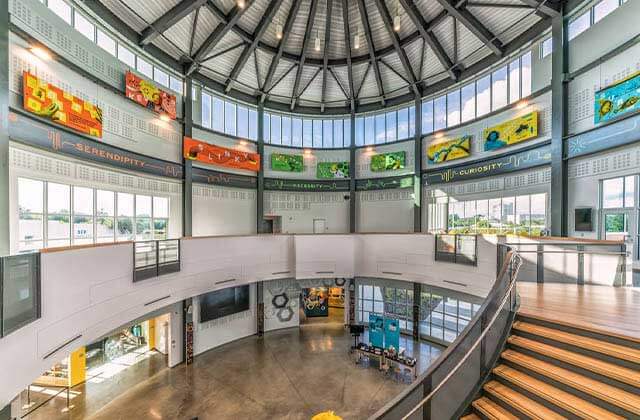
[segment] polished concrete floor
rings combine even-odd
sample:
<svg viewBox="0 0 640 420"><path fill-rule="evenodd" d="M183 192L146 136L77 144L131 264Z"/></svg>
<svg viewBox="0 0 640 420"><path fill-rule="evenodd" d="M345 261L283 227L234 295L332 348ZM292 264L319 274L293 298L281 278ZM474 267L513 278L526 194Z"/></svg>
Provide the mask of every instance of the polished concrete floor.
<svg viewBox="0 0 640 420"><path fill-rule="evenodd" d="M124 371L111 379L120 385L120 393L82 393L75 397L75 408L68 413L60 413L61 406L41 408L32 419L150 419L308 419L321 411L332 410L345 419L362 419L372 414L409 384L384 375L373 366L356 365L348 351L352 338L342 324L342 319L335 315L327 319L310 318L301 327L267 333L263 340L253 336L230 343L202 354L188 367L182 365L172 369L145 370L144 365L132 367L135 373ZM404 338L401 344L411 353L418 349L419 371L424 371L441 352L441 347L424 343L418 344ZM120 375L136 374L138 384L120 380Z"/></svg>

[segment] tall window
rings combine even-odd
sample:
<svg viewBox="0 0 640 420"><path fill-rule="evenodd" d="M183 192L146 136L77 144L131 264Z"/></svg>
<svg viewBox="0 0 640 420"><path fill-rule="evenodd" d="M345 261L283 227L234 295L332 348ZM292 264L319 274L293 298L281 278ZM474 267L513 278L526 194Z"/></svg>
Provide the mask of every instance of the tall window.
<svg viewBox="0 0 640 420"><path fill-rule="evenodd" d="M44 232L43 220L44 210L44 182L23 178L19 178L18 183L19 226L19 249L22 251L43 248Z"/></svg>
<svg viewBox="0 0 640 420"><path fill-rule="evenodd" d="M95 26L87 19L83 15L79 13L75 13L74 24L75 29L90 40L94 42L95 32Z"/></svg>
<svg viewBox="0 0 640 420"><path fill-rule="evenodd" d="M68 24L70 25L72 21L72 9L70 5L63 0L48 0L47 4L49 8L57 15L61 18Z"/></svg>
<svg viewBox="0 0 640 420"><path fill-rule="evenodd" d="M113 242L115 235L115 195L114 191L96 190L96 242Z"/></svg>
<svg viewBox="0 0 640 420"><path fill-rule="evenodd" d="M216 96L202 90L201 95L201 116L202 126L226 134L257 141L257 110L251 107L242 105ZM268 136L269 132L270 123L268 114L265 114L265 141L269 140Z"/></svg>
<svg viewBox="0 0 640 420"><path fill-rule="evenodd" d="M73 187L73 234L74 244L88 244L93 243L94 212L93 189L81 187Z"/></svg>
<svg viewBox="0 0 640 420"><path fill-rule="evenodd" d="M604 180L602 182L602 207L606 209L619 208L627 208L634 207L635 201L635 176L625 176L627 177L622 177Z"/></svg>
<svg viewBox="0 0 640 420"><path fill-rule="evenodd" d="M126 241L134 239L134 209L135 207L133 194L123 193L118 192L117 195L117 241Z"/></svg>
<svg viewBox="0 0 640 420"><path fill-rule="evenodd" d="M136 239L141 240L149 240L153 239L152 222L152 196L136 195L135 200L135 213L136 219L135 223L136 229Z"/></svg>
<svg viewBox="0 0 640 420"><path fill-rule="evenodd" d="M154 239L167 239L168 235L169 206L169 199L165 197L153 197L153 217L154 235Z"/></svg>
<svg viewBox="0 0 640 420"><path fill-rule="evenodd" d="M71 239L71 199L70 186L56 183L47 183L47 247L65 246L69 246Z"/></svg>

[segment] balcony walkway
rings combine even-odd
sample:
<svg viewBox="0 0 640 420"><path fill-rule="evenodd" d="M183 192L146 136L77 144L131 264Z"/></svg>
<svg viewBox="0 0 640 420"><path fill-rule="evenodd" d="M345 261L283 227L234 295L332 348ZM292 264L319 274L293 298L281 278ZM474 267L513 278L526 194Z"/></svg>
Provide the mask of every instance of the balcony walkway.
<svg viewBox="0 0 640 420"><path fill-rule="evenodd" d="M603 286L599 286L567 284L541 284L526 282L518 282L518 290L521 300L519 314L528 317L551 321L555 323L595 331L599 331L640 343L640 288L618 288Z"/></svg>

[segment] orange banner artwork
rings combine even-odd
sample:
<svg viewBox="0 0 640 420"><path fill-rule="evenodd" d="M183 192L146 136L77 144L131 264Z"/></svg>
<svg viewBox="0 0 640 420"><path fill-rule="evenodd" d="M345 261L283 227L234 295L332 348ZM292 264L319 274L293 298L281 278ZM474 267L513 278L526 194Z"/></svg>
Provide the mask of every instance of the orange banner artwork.
<svg viewBox="0 0 640 420"><path fill-rule="evenodd" d="M164 114L174 121L176 118L176 96L158 88L154 83L143 79L134 74L128 70L125 77L125 93L128 98L141 105L159 114Z"/></svg>
<svg viewBox="0 0 640 420"><path fill-rule="evenodd" d="M23 75L23 107L30 112L59 124L89 135L100 138L102 137L102 112L100 108L52 85L25 71Z"/></svg>
<svg viewBox="0 0 640 420"><path fill-rule="evenodd" d="M226 148L214 145L196 140L189 137L184 137L183 148L184 158L210 164L218 165L230 168L239 169L243 169L258 172L260 167L260 155L256 153L246 152L238 150Z"/></svg>

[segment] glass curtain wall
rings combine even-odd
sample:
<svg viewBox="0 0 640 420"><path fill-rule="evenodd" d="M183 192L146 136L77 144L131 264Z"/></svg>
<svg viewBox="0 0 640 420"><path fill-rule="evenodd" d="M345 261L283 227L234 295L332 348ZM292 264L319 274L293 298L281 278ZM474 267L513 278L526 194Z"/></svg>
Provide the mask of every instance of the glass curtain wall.
<svg viewBox="0 0 640 420"><path fill-rule="evenodd" d="M119 241L137 240L166 239L168 235L170 201L168 197L133 194L83 187L25 178L18 178L19 251L37 250L42 248Z"/></svg>

